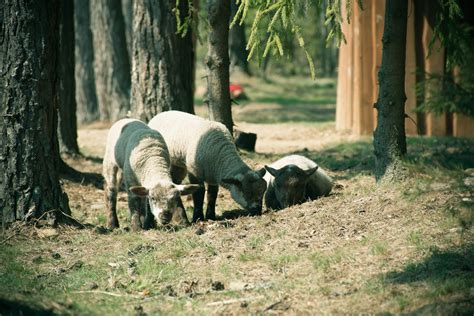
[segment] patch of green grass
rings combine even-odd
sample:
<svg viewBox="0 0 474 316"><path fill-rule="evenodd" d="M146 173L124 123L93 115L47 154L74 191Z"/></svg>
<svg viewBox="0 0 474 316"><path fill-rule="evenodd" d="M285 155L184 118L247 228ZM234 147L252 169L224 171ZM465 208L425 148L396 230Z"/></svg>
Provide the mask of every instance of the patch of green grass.
<svg viewBox="0 0 474 316"><path fill-rule="evenodd" d="M423 241L423 236L421 232L417 230L410 232L407 238L408 243L413 246L414 246L419 250L423 250L425 247L425 245Z"/></svg>
<svg viewBox="0 0 474 316"><path fill-rule="evenodd" d="M408 297L403 295L399 295L395 297L396 303L397 301L398 308L402 311L411 304L411 299Z"/></svg>
<svg viewBox="0 0 474 316"><path fill-rule="evenodd" d="M327 272L333 267L338 265L342 261L346 258L347 254L342 250L340 249L330 253L315 252L308 257L312 263L314 268L318 271L323 272Z"/></svg>
<svg viewBox="0 0 474 316"><path fill-rule="evenodd" d="M264 238L261 236L252 236L248 242L247 245L250 249L258 250L262 247L264 242Z"/></svg>
<svg viewBox="0 0 474 316"><path fill-rule="evenodd" d="M384 241L374 241L371 246L370 251L371 254L374 255L384 255L388 253L388 243Z"/></svg>
<svg viewBox="0 0 474 316"><path fill-rule="evenodd" d="M296 255L291 255L285 254L287 255L281 255L271 258L270 257L269 263L271 268L275 271L280 271L285 268L298 261L299 261L300 256Z"/></svg>
<svg viewBox="0 0 474 316"><path fill-rule="evenodd" d="M257 253L252 251L253 252L243 252L238 255L238 260L242 262L249 262L256 261L261 259L261 255Z"/></svg>

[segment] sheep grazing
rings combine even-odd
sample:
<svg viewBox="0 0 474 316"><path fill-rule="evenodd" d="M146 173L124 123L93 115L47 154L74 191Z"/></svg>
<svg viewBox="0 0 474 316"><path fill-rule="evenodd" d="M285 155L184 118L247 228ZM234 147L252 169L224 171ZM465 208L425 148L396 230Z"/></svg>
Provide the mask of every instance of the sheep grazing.
<svg viewBox="0 0 474 316"><path fill-rule="evenodd" d="M206 120L197 116L182 112L174 111L168 111L156 115L149 123L150 127L159 131L167 143L171 159L173 180L177 183L181 182L187 174L191 183L203 184L205 181L208 185L207 195L208 203L206 211L206 219L215 220L215 207L219 184L230 191L232 198L252 215L261 215L262 201L266 186L263 176L265 172L264 168L258 171L251 170L242 160L235 147L232 136L223 124ZM203 205L205 189L203 188L193 194L194 207L193 222L204 220Z"/></svg>
<svg viewBox="0 0 474 316"><path fill-rule="evenodd" d="M103 162L103 174L105 181L105 195L108 218L107 222L110 230L119 226L116 210L116 203L118 187L123 175L128 196L128 202L131 220L131 226L134 231L143 228L148 228L146 224L154 223L152 216L163 225L168 224L172 218L182 224L189 224L179 195L190 194L200 186L196 185L177 185L172 182L170 172L170 161L167 146L162 136L156 131L151 129L144 123L135 119L122 119L115 123L111 128L108 135L106 149ZM149 207L152 215L148 210L145 197L148 197Z"/></svg>
<svg viewBox="0 0 474 316"><path fill-rule="evenodd" d="M267 183L267 190L265 194L265 203L267 208L276 209L282 209L292 205L298 204L324 196L328 195L332 189L333 185L333 180L313 161L303 156L297 155L291 155L282 158L269 166L265 166L267 173L264 178Z"/></svg>

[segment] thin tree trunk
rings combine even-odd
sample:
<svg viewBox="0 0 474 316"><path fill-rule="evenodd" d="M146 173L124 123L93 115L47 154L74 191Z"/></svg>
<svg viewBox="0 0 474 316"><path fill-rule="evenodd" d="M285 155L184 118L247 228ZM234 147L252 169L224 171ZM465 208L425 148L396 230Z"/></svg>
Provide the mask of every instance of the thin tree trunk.
<svg viewBox="0 0 474 316"><path fill-rule="evenodd" d="M210 119L216 121L223 123L232 134L233 126L229 87L229 59L228 40L229 32L230 4L230 0L208 0L207 7L209 31L208 36L208 52L206 57L207 75L209 99L209 107Z"/></svg>
<svg viewBox="0 0 474 316"><path fill-rule="evenodd" d="M1 208L3 212L2 223L4 224L17 220L43 216L53 224L63 217L61 212L70 214L67 196L61 188L57 171L59 160L59 154L57 134L57 100L58 80L57 76L58 46L58 25L59 1L49 0L39 1L17 0L6 0L1 2L4 7L4 22L2 26L1 51L1 71L0 83L3 88L0 106L1 126L0 135L3 142L0 151L0 159L3 181L0 191L3 198Z"/></svg>
<svg viewBox="0 0 474 316"><path fill-rule="evenodd" d="M125 29L125 33L127 46L127 50L130 60L130 64L132 64L132 45L133 23L133 0L122 0L122 10L124 18Z"/></svg>
<svg viewBox="0 0 474 316"><path fill-rule="evenodd" d="M132 79L133 83L132 90L132 111L134 116L144 121L148 121L159 112L170 110L177 110L194 114L193 96L194 88L194 53L192 33L191 27L188 29L186 35L182 37L176 33L177 29L177 22L173 11L174 3L166 0L144 0L135 2L133 24L133 60ZM188 12L188 1L181 1L179 9L182 21Z"/></svg>
<svg viewBox="0 0 474 316"><path fill-rule="evenodd" d="M401 163L402 156L406 153L405 118L404 104L406 100L404 82L405 84L406 29L407 31L407 20L408 0L387 0L386 5L383 40L382 62L378 77L380 86L379 89L379 94L376 106L378 111L377 116L377 125L374 135L375 171L375 176L377 180L385 179L390 180L395 180L403 176L403 169Z"/></svg>
<svg viewBox="0 0 474 316"><path fill-rule="evenodd" d="M248 53L246 49L246 41L245 26L238 23L241 21L237 21L229 31L230 62L232 68L236 68L240 70L249 76L251 76L247 58L248 58ZM231 4L231 16L230 20L232 21L238 9L238 7L235 0L230 0Z"/></svg>
<svg viewBox="0 0 474 316"><path fill-rule="evenodd" d="M77 119L80 124L92 122L99 119L98 103L97 98L95 85L94 62L92 35L90 25L89 0L74 0L75 34L75 75L76 93L77 115Z"/></svg>
<svg viewBox="0 0 474 316"><path fill-rule="evenodd" d="M79 155L79 147L77 141L77 131L76 110L75 89L74 66L74 52L75 48L74 33L74 5L73 0L64 0L60 2L59 44L59 100L59 126L58 130L60 149L61 153L72 155Z"/></svg>
<svg viewBox="0 0 474 316"><path fill-rule="evenodd" d="M95 0L90 2L91 22L93 33L94 63L96 86L100 116L100 120L110 120L114 121L125 116L130 108L130 84L131 80L130 61L127 50L124 20L122 12L121 2L117 0Z"/></svg>

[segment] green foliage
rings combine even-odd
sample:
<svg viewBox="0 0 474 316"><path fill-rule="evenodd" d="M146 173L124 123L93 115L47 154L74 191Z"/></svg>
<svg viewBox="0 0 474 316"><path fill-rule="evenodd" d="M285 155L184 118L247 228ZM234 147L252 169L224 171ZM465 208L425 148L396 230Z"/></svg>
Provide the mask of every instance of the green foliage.
<svg viewBox="0 0 474 316"><path fill-rule="evenodd" d="M184 38L187 34L187 33L190 28L197 29L196 24L198 20L194 17L197 15L197 11L193 5L193 1L188 0L176 0L175 6L172 10L172 12L175 16L177 24L177 29L176 34L177 34ZM187 12L185 16L182 15L180 8L180 4L182 1L186 1L187 5Z"/></svg>
<svg viewBox="0 0 474 316"><path fill-rule="evenodd" d="M469 58L474 50L474 45L471 34L473 31L472 27L466 26L463 22L463 14L458 0L438 0L438 6L439 10L437 12L433 37L430 42L430 50L432 50L435 43L438 39L443 47L448 47L447 52L447 65L448 69L452 69L456 65L463 65L469 61L465 58Z"/></svg>
<svg viewBox="0 0 474 316"><path fill-rule="evenodd" d="M311 1L281 0L237 0L238 6L238 10L232 22L231 26L237 23L242 24L248 14L250 8L254 8L256 11L254 20L250 29L250 35L248 39L247 46L249 53L248 59L250 60L257 52L261 52L264 58L269 54L283 56L285 55L285 46L282 39L289 36L296 39L299 46L303 51L309 67L312 78L315 79L315 68L313 60L309 52L302 32L302 28L298 21L297 16L299 12L305 13ZM327 37L327 43L335 39L339 43L344 39L341 29L341 23L343 19L340 12L340 2L335 0L330 0L327 4L325 25L331 27ZM322 6L322 0L315 0L318 6Z"/></svg>
<svg viewBox="0 0 474 316"><path fill-rule="evenodd" d="M441 75L425 74L425 80L416 84L416 92L418 99L423 101L415 110L419 112L427 112L437 114L441 114L447 112L463 114L469 116L474 117L474 75L466 70L456 81L449 74Z"/></svg>

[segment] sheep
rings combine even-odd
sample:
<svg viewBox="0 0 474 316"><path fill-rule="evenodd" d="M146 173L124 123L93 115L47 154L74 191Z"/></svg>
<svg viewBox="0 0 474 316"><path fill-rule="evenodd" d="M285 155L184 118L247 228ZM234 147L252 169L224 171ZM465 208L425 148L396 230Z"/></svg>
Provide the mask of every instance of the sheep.
<svg viewBox="0 0 474 316"><path fill-rule="evenodd" d="M234 144L232 136L223 124L207 120L191 114L175 111L169 111L158 114L149 122L149 126L162 134L168 146L171 160L173 180L177 183L181 182L187 174L191 183L203 184L205 181L208 185L207 194L208 205L206 211L206 219L215 220L215 206L219 185L229 190L233 199L244 208L249 211L251 215L260 215L262 210L262 201L266 186L263 176L266 172L264 168L254 171L241 159ZM193 222L204 220L203 205L205 189L203 188L193 194L194 209Z"/></svg>
<svg viewBox="0 0 474 316"><path fill-rule="evenodd" d="M267 173L264 178L267 183L267 190L265 194L265 203L267 208L278 210L293 205L302 203L308 199L313 200L319 197L326 196L331 192L333 185L333 180L313 161L303 156L297 155L291 155L284 157L268 166L265 166Z"/></svg>
<svg viewBox="0 0 474 316"><path fill-rule="evenodd" d="M164 226L173 219L185 225L189 223L179 195L190 194L200 187L196 185L177 185L172 182L170 172L170 161L167 146L162 136L156 131L151 129L144 123L135 119L123 119L116 122L111 128L108 134L107 143L103 163L103 174L105 181L104 189L107 213L107 226L111 229L119 227L116 209L117 190L123 176L128 196L128 203L131 221L131 226L134 231L143 228L148 228L145 224L153 223L152 216ZM149 207L152 215L149 214L148 207L145 197L148 197Z"/></svg>

